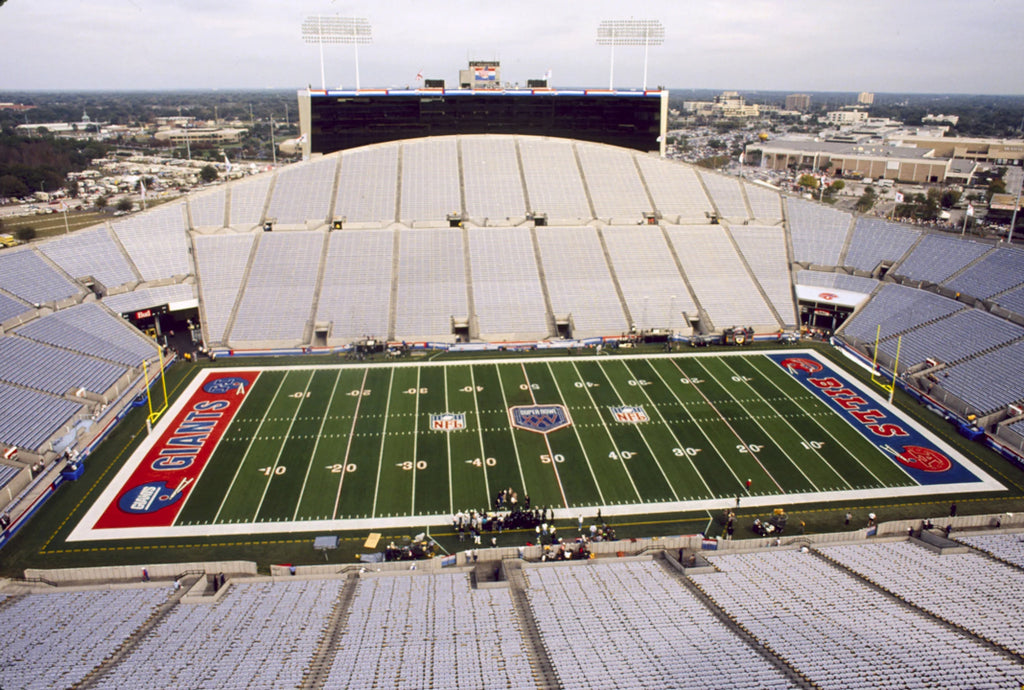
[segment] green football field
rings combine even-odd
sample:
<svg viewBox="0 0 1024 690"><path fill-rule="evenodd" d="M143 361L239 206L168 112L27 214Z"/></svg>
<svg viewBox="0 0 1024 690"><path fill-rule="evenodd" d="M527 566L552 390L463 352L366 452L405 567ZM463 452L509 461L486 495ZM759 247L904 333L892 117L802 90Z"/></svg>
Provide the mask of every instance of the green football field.
<svg viewBox="0 0 1024 690"><path fill-rule="evenodd" d="M513 488L521 502L553 508L562 516L659 512L732 505L739 496L748 505L938 491L939 485L926 486L893 457L892 447L864 432L766 353L731 355L599 356L437 363L412 363L206 370L199 379L245 372L254 380L201 471L181 494L170 529L201 528L208 535L232 527L254 531L318 529L347 523L353 526L437 524L459 510L489 508L499 490ZM103 496L110 503L131 472L131 462ZM993 488L987 476L973 468L977 488ZM811 352L791 352L818 362ZM855 388L865 401L871 393Z"/></svg>

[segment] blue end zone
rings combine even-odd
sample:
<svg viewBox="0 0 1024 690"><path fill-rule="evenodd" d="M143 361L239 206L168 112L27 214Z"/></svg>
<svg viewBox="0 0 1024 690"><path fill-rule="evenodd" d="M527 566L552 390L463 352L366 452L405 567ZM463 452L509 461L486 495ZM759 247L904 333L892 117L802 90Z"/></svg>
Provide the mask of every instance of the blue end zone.
<svg viewBox="0 0 1024 690"><path fill-rule="evenodd" d="M904 419L888 410L874 394L865 394L865 390L836 370L809 353L793 354L780 353L766 355L857 429L883 453L899 464L914 480L923 485L981 482L982 478L970 471Z"/></svg>

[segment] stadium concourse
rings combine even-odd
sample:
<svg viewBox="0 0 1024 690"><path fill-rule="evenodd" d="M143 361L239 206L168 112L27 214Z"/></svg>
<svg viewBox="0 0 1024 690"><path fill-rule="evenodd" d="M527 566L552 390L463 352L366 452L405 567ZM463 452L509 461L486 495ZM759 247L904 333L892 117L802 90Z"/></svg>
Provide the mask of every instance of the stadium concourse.
<svg viewBox="0 0 1024 690"><path fill-rule="evenodd" d="M1024 581L1024 521L991 531L998 517L941 519L932 531L913 521L878 525L883 534L903 530L903 536L865 538L866 530L774 541L714 542L696 536L615 544L592 560L556 563L539 560L541 548L486 550L480 560L465 553L408 567L408 563L272 568L272 576L256 576L251 564L235 562L32 572L42 585L6 583L0 591L0 626L6 633L0 652L0 683L6 688L123 688L144 679L153 688L636 688L1018 688L1024 681L1024 638L1019 625L1024 609L1019 593ZM942 523L958 525L951 541Z"/></svg>

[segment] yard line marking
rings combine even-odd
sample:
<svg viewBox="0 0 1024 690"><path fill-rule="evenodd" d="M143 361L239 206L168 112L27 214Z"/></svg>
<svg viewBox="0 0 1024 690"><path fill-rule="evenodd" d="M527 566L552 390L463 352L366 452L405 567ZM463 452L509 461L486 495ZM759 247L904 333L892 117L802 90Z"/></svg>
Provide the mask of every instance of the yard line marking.
<svg viewBox="0 0 1024 690"><path fill-rule="evenodd" d="M359 411L369 370L370 369L366 368L360 386L356 407L353 413L352 422L348 436L345 453L343 461L343 468L347 467L348 463L355 426L359 417ZM340 473L336 498L332 511L331 519L336 519L343 484L346 473L344 471Z"/></svg>
<svg viewBox="0 0 1024 690"><path fill-rule="evenodd" d="M219 507L211 523L217 523L220 514L230 494L248 455L254 444L265 421L287 377L287 373L282 378L273 396L268 404L259 424L239 462L231 482L225 492Z"/></svg>
<svg viewBox="0 0 1024 690"><path fill-rule="evenodd" d="M453 485L452 480L451 436L451 433L445 433L447 461L448 486L449 496L449 513L454 515ZM444 386L444 408L446 412L450 412L448 393L448 375L450 371L450 367L445 367L442 371ZM487 505L486 500L484 505Z"/></svg>
<svg viewBox="0 0 1024 690"><path fill-rule="evenodd" d="M661 464L646 437L638 425L633 425L636 429L639 435L671 491L674 499L678 501L679 497L672 483L668 478ZM619 399L620 403L624 405L628 403L623 398L609 375L604 369L604 363L598 363L611 389ZM624 369L631 375L628 366L624 361L620 361ZM648 400L653 405L653 401L645 394Z"/></svg>
<svg viewBox="0 0 1024 690"><path fill-rule="evenodd" d="M629 469L624 460L621 451L617 442L600 412L600 406L594 401L593 396L589 387L584 387L592 406L600 421L620 461L633 489L636 494L639 501L643 502L643 497L641 496ZM572 365L577 376L581 381L585 380L579 370L575 360ZM602 374L604 374L603 368L601 368ZM606 373L604 378L608 379Z"/></svg>
<svg viewBox="0 0 1024 690"><path fill-rule="evenodd" d="M263 491L256 509L253 515L252 522L255 522L261 509L273 478L276 476L274 471L279 464L292 429L302 407L307 399L307 394L313 378L315 371L311 371L310 375L303 390L303 394L293 414L287 430L281 440L282 441L279 448Z"/></svg>
<svg viewBox="0 0 1024 690"><path fill-rule="evenodd" d="M410 515L415 515L416 483L417 472L418 442L419 403L420 399L419 393L421 382L421 368L417 368L415 406L413 441L413 451L412 456L413 460L412 471L411 494L411 502Z"/></svg>
<svg viewBox="0 0 1024 690"><path fill-rule="evenodd" d="M737 399L711 372L710 370L701 363L697 363L701 368L705 370L707 376L715 381L732 400L738 403L745 413L771 441L783 454L786 458L808 482L816 492L820 491L819 487L815 484L805 472L799 463L795 462L783 446L764 427L755 415L751 415L745 404ZM772 409L770 403L768 408ZM732 371L731 367L728 368Z"/></svg>
<svg viewBox="0 0 1024 690"><path fill-rule="evenodd" d="M557 463L554 458L555 454L551 446L548 434L542 434L550 458L552 467L558 484L564 507L569 507L557 467ZM533 392L528 374L525 368L525 364L521 362L520 366L527 385L527 389L531 396L532 404L536 405L536 398Z"/></svg>
<svg viewBox="0 0 1024 690"><path fill-rule="evenodd" d="M485 487L485 493L488 501L491 501L491 496L487 469L486 454L483 437L483 428L480 417L479 403L477 395L477 387L475 383L475 376L473 364L469 365L471 380L471 385L473 389L474 406L480 444L481 462L481 467L484 473Z"/></svg>
<svg viewBox="0 0 1024 690"><path fill-rule="evenodd" d="M604 505L605 501L601 487L595 473L584 444L579 433L579 425L573 424L572 427L577 439L599 494L600 505ZM557 376L556 377L549 361L547 366L551 375L560 398L564 402L566 397L562 395Z"/></svg>
<svg viewBox="0 0 1024 690"><path fill-rule="evenodd" d="M520 475L521 485L524 495L528 495L525 477L519 452L513 427L510 424L507 428L510 435ZM507 397L506 397L502 378L498 363L494 363L495 373L499 382L499 387L506 410L509 406Z"/></svg>
<svg viewBox="0 0 1024 690"><path fill-rule="evenodd" d="M682 375L690 380L690 384L718 416L721 420L729 429L746 450L748 455L750 455L777 487L781 493L786 494L785 490L778 483L773 476L765 467L753 452L748 445L725 417L698 386L692 382L692 378L687 375L675 360L670 360ZM699 360L695 359L693 361L699 365Z"/></svg>
<svg viewBox="0 0 1024 690"><path fill-rule="evenodd" d="M386 441L388 421L390 418L389 411L393 388L395 368L391 367L390 373L383 427L381 433L380 450L379 454L371 516L376 516L376 509L378 497L381 469L383 462L384 449ZM346 471L347 465L342 471Z"/></svg>
<svg viewBox="0 0 1024 690"><path fill-rule="evenodd" d="M671 427L658 406L654 402L650 395L644 387L639 387L653 408L657 411L658 415L661 419L664 426L669 432L679 448L684 448L685 444L679 439L675 432ZM708 497L712 496L711 490L693 461L689 456L685 456L706 488ZM636 379L637 375L624 359L621 362L626 369L630 376ZM653 369L648 362L648 367ZM661 467L659 461L659 468ZM658 462L657 458L654 459ZM674 496L675 492L673 488ZM663 470L663 475L665 474ZM668 479L666 475L666 480Z"/></svg>
<svg viewBox="0 0 1024 690"><path fill-rule="evenodd" d="M323 438L323 431L337 388L342 370L339 369L326 407L321 422L311 455L308 463L306 472L300 494L296 503L296 508L293 514L293 521L297 520L297 515L304 493L308 480L309 475L316 455L320 440Z"/></svg>
<svg viewBox="0 0 1024 690"><path fill-rule="evenodd" d="M719 449L717 445L704 429L702 424L686 406L688 404L681 400L676 392L668 383L660 371L651 364L651 368L680 405L682 409L719 456L726 467L736 480L738 485L742 486L743 482L735 472L729 463L725 454ZM692 459L689 460L693 464L696 471L696 466Z"/></svg>

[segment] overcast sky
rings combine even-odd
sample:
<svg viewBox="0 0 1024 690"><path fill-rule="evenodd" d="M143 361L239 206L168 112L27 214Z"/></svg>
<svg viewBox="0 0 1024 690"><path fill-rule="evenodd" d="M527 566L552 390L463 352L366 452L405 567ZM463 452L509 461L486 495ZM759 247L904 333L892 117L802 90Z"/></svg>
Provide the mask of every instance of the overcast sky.
<svg viewBox="0 0 1024 690"><path fill-rule="evenodd" d="M11 0L0 6L0 90L297 88L320 84L319 49L302 41L301 23L309 15L365 17L372 25L373 43L358 48L361 87L415 86L417 73L454 84L467 59L500 59L503 81L524 83L551 70L553 85L607 87L609 80L610 48L595 45L597 24L604 19L659 19L665 27L665 44L650 48L648 84L676 88L806 91L936 92L995 94L1024 94L1024 0L527 0L488 2L461 0L384 0L354 2L323 0ZM355 86L355 56L352 46L325 46L326 78L329 88ZM643 82L643 48L616 48L614 72L616 88L638 88Z"/></svg>

